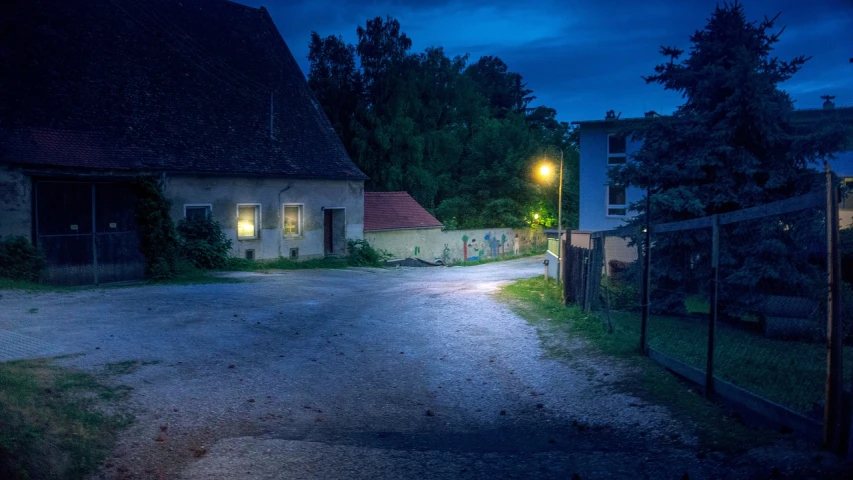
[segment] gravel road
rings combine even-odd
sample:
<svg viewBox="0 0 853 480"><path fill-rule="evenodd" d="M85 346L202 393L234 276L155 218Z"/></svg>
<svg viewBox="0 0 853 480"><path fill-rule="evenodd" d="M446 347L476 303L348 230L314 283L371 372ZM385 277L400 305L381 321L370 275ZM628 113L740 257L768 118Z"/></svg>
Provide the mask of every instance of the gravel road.
<svg viewBox="0 0 853 480"><path fill-rule="evenodd" d="M667 409L618 392L609 385L627 373L616 365L589 364L582 369L558 359L546 358L536 330L491 295L507 281L542 274L541 257L469 267L324 270L291 271L269 274L239 273L242 283L180 286L154 286L39 294L1 292L0 329L77 355L60 360L63 364L101 373L106 365L129 361L140 362L110 380L133 388L129 402L137 420L120 438L114 455L93 478L268 479L572 478L659 479L704 478L769 478L772 466L783 476L810 463L814 453L783 445L735 457L709 456L700 460L691 431L673 419ZM586 367L608 370L608 376L590 376Z"/></svg>

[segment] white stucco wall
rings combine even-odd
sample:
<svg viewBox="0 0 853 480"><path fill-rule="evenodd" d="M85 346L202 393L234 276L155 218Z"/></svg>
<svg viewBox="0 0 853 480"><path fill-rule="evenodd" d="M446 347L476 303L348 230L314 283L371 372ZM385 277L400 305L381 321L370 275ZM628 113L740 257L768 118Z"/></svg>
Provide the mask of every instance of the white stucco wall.
<svg viewBox="0 0 853 480"><path fill-rule="evenodd" d="M535 246L543 246L547 243L542 229L517 229L503 228L443 231L439 228L424 229L369 231L364 233L364 238L375 248L387 251L394 259L417 258L431 262L441 260L445 263L454 263L462 261L466 253L469 261L506 254L513 255L516 242L514 236L518 233L519 254L528 251Z"/></svg>
<svg viewBox="0 0 853 480"><path fill-rule="evenodd" d="M254 249L256 259L266 259L290 256L290 248L299 248L299 260L324 257L324 217L323 208L341 207L345 209L345 230L347 238L362 239L364 219L363 181L290 179L255 177L167 175L165 185L165 195L173 202L172 215L176 222L184 217L184 205L189 204L211 204L213 218L221 223L224 232L233 242L232 256L243 257L247 249ZM237 239L237 204L260 204L261 214L259 239ZM295 237L283 235L282 208L283 204L302 204L302 235Z"/></svg>

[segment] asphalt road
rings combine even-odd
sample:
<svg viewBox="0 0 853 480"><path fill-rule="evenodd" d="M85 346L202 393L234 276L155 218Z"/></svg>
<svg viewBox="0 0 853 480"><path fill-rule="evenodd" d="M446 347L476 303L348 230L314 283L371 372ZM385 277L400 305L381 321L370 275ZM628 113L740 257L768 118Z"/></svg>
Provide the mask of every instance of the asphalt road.
<svg viewBox="0 0 853 480"><path fill-rule="evenodd" d="M574 478L674 479L689 478L769 478L774 465L782 474L810 460L810 452L790 451L782 446L732 458L713 455L698 459L695 437L688 427L674 420L667 409L615 391L610 384L628 373L624 368L592 359L571 364L545 356L537 331L492 295L503 283L542 274L541 257L470 267L322 270L291 271L272 274L233 274L245 278L243 283L181 286L152 286L44 294L3 292L0 329L55 351L83 353L59 362L98 373L116 362L139 361L109 380L133 387L129 403L137 421L121 436L115 454L93 478L269 479ZM606 370L607 376L588 373Z"/></svg>

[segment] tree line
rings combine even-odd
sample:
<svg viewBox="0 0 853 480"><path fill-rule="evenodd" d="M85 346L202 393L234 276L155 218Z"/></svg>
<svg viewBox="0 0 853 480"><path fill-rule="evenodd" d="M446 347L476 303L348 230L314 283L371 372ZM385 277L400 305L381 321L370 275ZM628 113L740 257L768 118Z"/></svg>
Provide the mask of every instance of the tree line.
<svg viewBox="0 0 853 480"><path fill-rule="evenodd" d="M565 156L563 225L577 227L578 158L577 143L567 122L557 121L555 109L542 105L531 107L535 97L519 73L510 71L506 63L496 56L483 56L473 63L467 54L450 58L441 47L430 47L419 53L411 51L412 42L396 19L376 17L357 27L357 44L346 44L340 35L323 37L312 31L309 48L309 84L352 159L370 178L366 183L367 191L406 191L449 228L517 227L535 224L547 226L556 225L557 181L537 179L533 167L545 158L558 165L561 147Z"/></svg>

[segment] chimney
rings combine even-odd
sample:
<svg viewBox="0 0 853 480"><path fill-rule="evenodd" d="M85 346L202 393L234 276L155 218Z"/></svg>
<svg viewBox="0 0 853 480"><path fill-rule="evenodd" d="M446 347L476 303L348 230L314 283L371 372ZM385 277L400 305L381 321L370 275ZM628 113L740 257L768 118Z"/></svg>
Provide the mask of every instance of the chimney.
<svg viewBox="0 0 853 480"><path fill-rule="evenodd" d="M835 104L830 100L832 100L837 97L833 95L824 95L820 97L825 100L823 104L823 108L826 109L831 109L835 107Z"/></svg>
<svg viewBox="0 0 853 480"><path fill-rule="evenodd" d="M644 116L648 119L651 118L657 118L661 116L655 112L653 110L651 111L645 112Z"/></svg>

